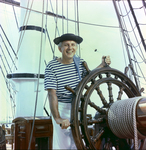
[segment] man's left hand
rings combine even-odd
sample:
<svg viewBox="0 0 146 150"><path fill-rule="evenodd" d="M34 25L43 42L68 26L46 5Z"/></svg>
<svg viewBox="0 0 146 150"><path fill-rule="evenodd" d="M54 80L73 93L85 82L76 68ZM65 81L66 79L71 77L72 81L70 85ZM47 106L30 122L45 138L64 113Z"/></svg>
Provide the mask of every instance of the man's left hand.
<svg viewBox="0 0 146 150"><path fill-rule="evenodd" d="M102 65L105 67L107 64L108 66L112 63L111 62L110 56L103 56L102 59Z"/></svg>

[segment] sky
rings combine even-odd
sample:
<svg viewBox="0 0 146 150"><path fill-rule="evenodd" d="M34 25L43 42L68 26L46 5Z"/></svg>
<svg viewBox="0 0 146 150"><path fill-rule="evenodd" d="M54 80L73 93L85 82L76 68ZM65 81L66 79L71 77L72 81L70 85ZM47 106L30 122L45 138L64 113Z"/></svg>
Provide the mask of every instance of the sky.
<svg viewBox="0 0 146 150"><path fill-rule="evenodd" d="M54 55L60 57L61 53L59 52L57 47L53 43L53 39L61 34L69 32L70 33L78 34L78 30L80 36L83 37L83 41L80 45L78 55L86 61L90 69L91 70L97 67L101 62L102 56L107 56L108 54L111 58L112 63L111 63L110 67L120 70L123 73L126 65L125 62L128 63L128 59L125 48L124 44L122 44L121 32L116 14L114 9L113 2L110 0L105 1L93 0L92 1L86 0L79 0L78 7L78 11L73 0L64 1L62 5L62 0L58 0L58 5L55 0L49 1L47 6L46 4L44 9L56 14L65 16L66 19L62 20L62 18L57 18L57 24L53 21L56 19L52 16L44 16L44 28L46 24L50 38L52 46L54 50ZM21 16L20 9L19 7L13 7L4 3L0 3L0 20L1 24L15 51L17 51L19 38L19 33L16 22L14 14L14 9L15 11L19 27L23 24L23 20ZM11 105L7 89L4 80L2 73L0 75L1 83L0 87L1 106L3 105L3 111L7 112L6 115L10 113ZM43 47L44 55L44 60L48 63L53 57L53 56L50 44L46 34L45 39L45 46ZM41 25L40 19L42 14L35 12L31 12L28 22L36 22ZM136 15L137 13L138 22L142 24L146 24L145 17L143 9L135 9ZM3 49L5 50L5 54L9 61L12 67L12 72L15 72L15 68L8 54L5 49L3 44L1 44ZM132 3L134 8L139 8L143 5L138 1ZM134 45L136 45L136 43L132 32L128 32L130 36ZM141 78L141 86L146 89L146 84L145 80ZM128 21L128 18L125 18L127 25L127 30L131 31L130 24ZM141 67L144 73L146 70L145 63L141 63ZM146 30L146 25L140 25L142 31ZM135 53L140 63L142 59L139 56L135 50ZM122 5L122 9L123 15L127 13ZM14 59L15 57L11 49L10 53ZM74 20L79 20L80 24L75 23ZM56 28L56 24L60 33L57 31L55 35ZM146 33L143 32L144 39L146 39ZM35 3L41 2L39 0L35 0ZM5 103L1 101L2 99L6 99ZM33 19L33 15L39 16ZM6 74L4 66L2 66L5 74ZM146 92L142 94L146 97ZM4 59L4 57L1 51L1 55ZM0 34L3 36L1 29ZM34 3L33 7L35 10L35 5ZM39 9L41 12L41 4ZM8 49L10 47L7 42ZM145 51L143 56L146 56ZM127 9L128 9L127 3L126 5ZM134 23L133 19L132 21L133 25ZM0 65L2 62L0 59ZM125 53L126 59L124 56ZM129 16L131 17L131 13ZM67 18L69 19L67 22ZM138 35L137 30L136 33ZM39 53L39 47L38 50Z"/></svg>

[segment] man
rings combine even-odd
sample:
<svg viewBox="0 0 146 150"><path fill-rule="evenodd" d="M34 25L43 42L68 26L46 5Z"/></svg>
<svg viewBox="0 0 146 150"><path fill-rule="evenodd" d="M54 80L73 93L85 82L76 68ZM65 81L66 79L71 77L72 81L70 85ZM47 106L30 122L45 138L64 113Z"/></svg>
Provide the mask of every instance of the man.
<svg viewBox="0 0 146 150"><path fill-rule="evenodd" d="M71 109L72 93L65 89L65 86L68 85L74 90L80 81L84 76L86 72L85 68L82 64L83 59L79 59L81 58L75 56L78 46L77 44L80 44L83 40L82 38L73 34L63 34L63 35L59 37L54 39L54 43L59 46L58 47L59 51L63 54L61 58L57 58L57 57L51 61L49 63L46 68L45 73L45 83L44 81L45 88L48 92L49 102L52 115L53 127L53 149L76 149L76 146L74 142L70 128L68 129L70 125L70 115ZM104 56L102 62L98 67L104 67L105 63L104 60ZM110 64L110 59L108 56L105 60L105 61Z"/></svg>

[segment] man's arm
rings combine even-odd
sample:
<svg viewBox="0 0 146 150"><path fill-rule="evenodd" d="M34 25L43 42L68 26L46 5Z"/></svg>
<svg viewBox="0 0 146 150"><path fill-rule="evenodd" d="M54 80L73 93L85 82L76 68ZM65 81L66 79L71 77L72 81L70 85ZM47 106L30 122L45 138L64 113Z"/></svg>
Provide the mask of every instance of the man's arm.
<svg viewBox="0 0 146 150"><path fill-rule="evenodd" d="M51 112L53 116L53 117L57 124L61 124L62 129L67 129L70 125L70 123L68 119L62 119L60 116L58 109L58 101L56 93L56 90L54 89L48 89L48 95L49 101Z"/></svg>

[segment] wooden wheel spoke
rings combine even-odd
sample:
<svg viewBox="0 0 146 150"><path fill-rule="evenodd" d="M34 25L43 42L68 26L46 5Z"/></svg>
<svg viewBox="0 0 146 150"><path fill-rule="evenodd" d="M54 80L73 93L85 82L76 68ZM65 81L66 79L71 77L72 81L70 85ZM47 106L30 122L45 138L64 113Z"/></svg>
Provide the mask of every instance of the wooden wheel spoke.
<svg viewBox="0 0 146 150"><path fill-rule="evenodd" d="M95 120L88 120L88 125L96 124L103 123L104 119L103 121L103 118L99 118Z"/></svg>
<svg viewBox="0 0 146 150"><path fill-rule="evenodd" d="M124 88L122 87L120 87L120 89L118 93L118 97L117 100L121 100L121 96L122 98Z"/></svg>
<svg viewBox="0 0 146 150"><path fill-rule="evenodd" d="M86 114L87 120L92 120L92 115L90 114Z"/></svg>
<svg viewBox="0 0 146 150"><path fill-rule="evenodd" d="M105 99L105 98L102 93L102 92L99 87L99 86L95 88L98 94L99 95L104 106L104 107L108 107L109 105Z"/></svg>
<svg viewBox="0 0 146 150"><path fill-rule="evenodd" d="M118 77L119 76L115 75L115 79L118 79Z"/></svg>
<svg viewBox="0 0 146 150"><path fill-rule="evenodd" d="M78 109L78 112L82 112L82 108L80 106Z"/></svg>
<svg viewBox="0 0 146 150"><path fill-rule="evenodd" d="M102 75L100 74L99 73L99 78L102 79Z"/></svg>
<svg viewBox="0 0 146 150"><path fill-rule="evenodd" d="M66 84L65 89L66 89L73 93L73 95L76 95L75 91L69 86L67 85Z"/></svg>
<svg viewBox="0 0 146 150"><path fill-rule="evenodd" d="M85 68L87 72L88 75L90 72L90 70L86 62L84 60L83 65Z"/></svg>
<svg viewBox="0 0 146 150"><path fill-rule="evenodd" d="M84 135L82 133L81 138L84 139Z"/></svg>
<svg viewBox="0 0 146 150"><path fill-rule="evenodd" d="M106 77L110 77L111 75L111 73L109 71L107 74L106 72Z"/></svg>
<svg viewBox="0 0 146 150"><path fill-rule="evenodd" d="M108 85L109 97L109 102L112 103L114 102L112 90L112 84L113 83L109 82L106 84Z"/></svg>
<svg viewBox="0 0 146 150"><path fill-rule="evenodd" d="M92 141L95 143L96 142L100 139L104 132L105 132L103 128L93 137L92 136Z"/></svg>
<svg viewBox="0 0 146 150"><path fill-rule="evenodd" d="M106 110L99 107L100 106L94 105L96 104L90 101L88 104L95 109L102 114L105 114L106 112Z"/></svg>

